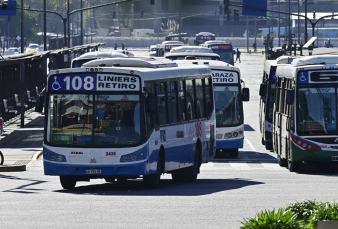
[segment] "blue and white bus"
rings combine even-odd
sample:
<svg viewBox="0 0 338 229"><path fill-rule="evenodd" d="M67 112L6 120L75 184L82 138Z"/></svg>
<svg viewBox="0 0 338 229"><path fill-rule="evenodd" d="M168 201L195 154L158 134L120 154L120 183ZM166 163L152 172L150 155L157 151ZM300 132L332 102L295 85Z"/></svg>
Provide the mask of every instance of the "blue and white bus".
<svg viewBox="0 0 338 229"><path fill-rule="evenodd" d="M63 69L51 71L48 77L48 85L46 95L44 143L43 148L44 170L45 175L59 176L61 184L65 189L71 189L75 187L77 181L89 181L96 178L103 178L108 182L119 180L134 179L142 177L147 188L155 188L159 186L161 173L171 173L174 181L187 181L192 182L196 180L201 163L206 163L214 158L216 149L215 133L216 129L211 69L207 66L193 66L179 67L173 62L164 58L155 59L123 58L109 58L94 60L83 64L81 68Z"/></svg>
<svg viewBox="0 0 338 229"><path fill-rule="evenodd" d="M243 148L244 134L244 120L243 101L249 101L249 89L245 87L243 79L242 81L239 68L232 66L225 62L212 60L177 60L176 62L179 66L186 65L209 66L212 70L215 102L216 122L216 143L217 149L216 156L223 156L227 154L231 157L234 158L238 157L238 149Z"/></svg>

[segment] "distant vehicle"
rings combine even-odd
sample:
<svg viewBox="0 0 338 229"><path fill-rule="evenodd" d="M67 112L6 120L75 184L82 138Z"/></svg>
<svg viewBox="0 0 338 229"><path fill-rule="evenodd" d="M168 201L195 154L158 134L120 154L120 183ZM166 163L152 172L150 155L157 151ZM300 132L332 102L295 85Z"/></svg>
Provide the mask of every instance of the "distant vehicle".
<svg viewBox="0 0 338 229"><path fill-rule="evenodd" d="M233 48L232 44L224 42L225 41L206 41L205 43L200 45L200 46L209 48L215 53L219 55L220 55L221 60L232 65L234 65L234 61Z"/></svg>
<svg viewBox="0 0 338 229"><path fill-rule="evenodd" d="M116 34L113 32L111 32L107 35L110 36L114 36Z"/></svg>
<svg viewBox="0 0 338 229"><path fill-rule="evenodd" d="M72 68L80 68L83 64L93 60L105 58L109 58L120 57L118 58L124 57L128 57L127 55L117 51L114 51L110 52L89 52L82 55L78 57L73 59L71 65Z"/></svg>
<svg viewBox="0 0 338 229"><path fill-rule="evenodd" d="M26 53L38 52L39 48L39 44L36 44L33 43L29 44L29 45L26 50Z"/></svg>
<svg viewBox="0 0 338 229"><path fill-rule="evenodd" d="M195 45L199 45L205 43L206 41L215 40L215 34L208 32L201 32L197 34L196 35L196 40L194 41Z"/></svg>
<svg viewBox="0 0 338 229"><path fill-rule="evenodd" d="M149 57L156 57L157 55L157 53L159 49L158 45L151 45L148 52L149 52Z"/></svg>
<svg viewBox="0 0 338 229"><path fill-rule="evenodd" d="M183 42L179 41L166 41L162 42L163 43L159 45L159 47L158 56L161 57L165 56L165 54L170 52L172 48L178 47L181 46L185 46L185 44Z"/></svg>
<svg viewBox="0 0 338 229"><path fill-rule="evenodd" d="M11 47L7 49L10 51L14 51L14 54L18 54L21 53L20 49L15 47Z"/></svg>
<svg viewBox="0 0 338 229"><path fill-rule="evenodd" d="M211 48L207 48L199 46L182 46L180 47L176 47L171 50L170 53L165 53L165 57L172 60L177 60L194 59L213 60L220 60L220 56L217 54L212 52Z"/></svg>

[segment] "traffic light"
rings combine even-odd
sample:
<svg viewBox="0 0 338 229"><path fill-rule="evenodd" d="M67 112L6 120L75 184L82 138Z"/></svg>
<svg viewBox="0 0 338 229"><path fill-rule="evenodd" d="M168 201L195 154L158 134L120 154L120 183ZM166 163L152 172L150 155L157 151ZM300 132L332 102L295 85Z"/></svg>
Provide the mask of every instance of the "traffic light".
<svg viewBox="0 0 338 229"><path fill-rule="evenodd" d="M313 19L317 18L316 17L316 13L317 12L313 11Z"/></svg>
<svg viewBox="0 0 338 229"><path fill-rule="evenodd" d="M143 18L143 14L144 14L143 10L140 11L141 18Z"/></svg>
<svg viewBox="0 0 338 229"><path fill-rule="evenodd" d="M150 4L153 5L155 5L155 0L150 0Z"/></svg>
<svg viewBox="0 0 338 229"><path fill-rule="evenodd" d="M228 8L226 14L227 12L227 21L231 21L231 17L230 10Z"/></svg>
<svg viewBox="0 0 338 229"><path fill-rule="evenodd" d="M116 12L114 10L113 15L113 19L116 19Z"/></svg>
<svg viewBox="0 0 338 229"><path fill-rule="evenodd" d="M222 5L219 5L219 15L222 15Z"/></svg>
<svg viewBox="0 0 338 229"><path fill-rule="evenodd" d="M8 0L2 0L1 3L2 3L1 8L2 10L6 10L7 8Z"/></svg>
<svg viewBox="0 0 338 229"><path fill-rule="evenodd" d="M235 9L234 10L234 21L239 21L239 10Z"/></svg>

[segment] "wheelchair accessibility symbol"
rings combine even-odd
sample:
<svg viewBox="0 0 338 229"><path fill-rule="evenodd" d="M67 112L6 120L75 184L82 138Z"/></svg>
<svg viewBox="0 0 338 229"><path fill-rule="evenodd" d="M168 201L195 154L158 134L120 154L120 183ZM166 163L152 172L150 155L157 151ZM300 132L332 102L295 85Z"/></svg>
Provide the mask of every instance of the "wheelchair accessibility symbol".
<svg viewBox="0 0 338 229"><path fill-rule="evenodd" d="M57 78L55 75L54 79L54 83L53 81L52 86L53 90L57 90L61 89L61 87L58 81L57 82Z"/></svg>
<svg viewBox="0 0 338 229"><path fill-rule="evenodd" d="M306 81L307 79L303 74L305 73L302 72L300 77L300 81Z"/></svg>

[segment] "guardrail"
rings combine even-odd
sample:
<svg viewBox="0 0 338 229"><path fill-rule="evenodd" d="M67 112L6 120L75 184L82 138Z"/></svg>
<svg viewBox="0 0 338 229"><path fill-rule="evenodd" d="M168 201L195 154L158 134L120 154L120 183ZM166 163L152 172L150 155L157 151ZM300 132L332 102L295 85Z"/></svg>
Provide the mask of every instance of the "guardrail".
<svg viewBox="0 0 338 229"><path fill-rule="evenodd" d="M90 44L64 49L53 50L41 52L11 55L0 57L0 117L2 117L5 122L13 118L17 115L19 115L22 110L21 103L24 105L25 111L34 107L36 100L39 96L41 90L45 87L47 74L47 58L53 58L53 68L56 69L68 68L70 65L70 60L86 52L97 51L100 46L104 45L104 43L96 43L94 44ZM23 71L21 71L21 67L23 67ZM21 101L23 97L25 100Z"/></svg>

